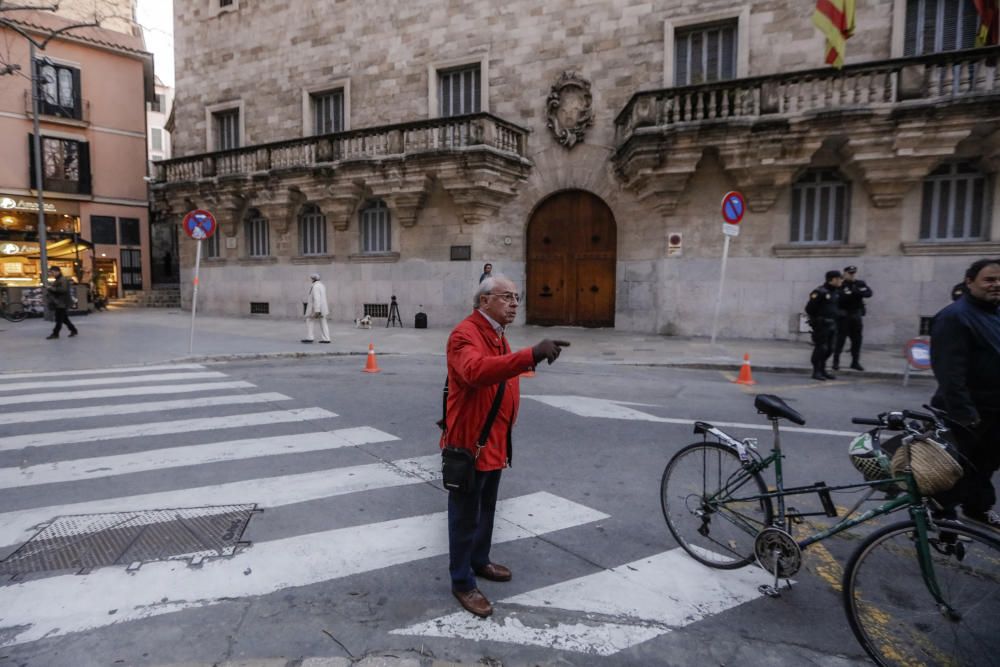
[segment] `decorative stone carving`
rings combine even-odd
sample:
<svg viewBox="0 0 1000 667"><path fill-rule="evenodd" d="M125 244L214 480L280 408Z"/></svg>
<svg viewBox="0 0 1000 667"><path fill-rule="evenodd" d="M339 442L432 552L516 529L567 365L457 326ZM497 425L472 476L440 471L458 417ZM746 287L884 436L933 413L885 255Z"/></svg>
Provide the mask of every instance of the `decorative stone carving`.
<svg viewBox="0 0 1000 667"><path fill-rule="evenodd" d="M571 149L578 143L583 141L585 132L593 123L593 114L591 88L590 82L572 71L564 71L552 87L546 105L547 126L553 133L557 141L567 149Z"/></svg>

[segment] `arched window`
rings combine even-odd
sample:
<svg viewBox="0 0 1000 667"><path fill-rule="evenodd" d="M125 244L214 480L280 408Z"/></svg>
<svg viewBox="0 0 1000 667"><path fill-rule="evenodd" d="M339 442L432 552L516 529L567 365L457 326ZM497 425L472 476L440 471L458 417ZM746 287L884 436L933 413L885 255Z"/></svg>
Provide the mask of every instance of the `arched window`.
<svg viewBox="0 0 1000 667"><path fill-rule="evenodd" d="M363 254L385 253L391 251L391 228L389 210L383 200L373 200L365 205L360 212L361 250Z"/></svg>
<svg viewBox="0 0 1000 667"><path fill-rule="evenodd" d="M327 255L327 244L326 219L319 207L314 204L306 204L302 208L298 218L299 255Z"/></svg>
<svg viewBox="0 0 1000 667"><path fill-rule="evenodd" d="M920 239L928 241L957 241L980 240L985 238L988 227L986 175L972 163L946 163L934 171L924 180L923 187Z"/></svg>
<svg viewBox="0 0 1000 667"><path fill-rule="evenodd" d="M245 227L246 249L248 257L266 257L270 255L269 231L269 221L261 213L258 209L252 208L246 212L244 227Z"/></svg>
<svg viewBox="0 0 1000 667"><path fill-rule="evenodd" d="M792 187L790 242L794 243L811 244L838 244L847 242L848 233L850 184L840 176L838 172L831 170L814 170L806 173Z"/></svg>

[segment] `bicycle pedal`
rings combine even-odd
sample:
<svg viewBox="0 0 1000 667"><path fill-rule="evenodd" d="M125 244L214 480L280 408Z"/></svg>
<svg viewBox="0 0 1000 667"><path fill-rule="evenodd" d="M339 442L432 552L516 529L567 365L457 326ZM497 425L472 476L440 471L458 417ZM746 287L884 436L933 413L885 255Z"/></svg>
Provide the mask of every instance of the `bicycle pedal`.
<svg viewBox="0 0 1000 667"><path fill-rule="evenodd" d="M758 586L758 592L768 597L773 598L777 598L781 597L781 592L779 588L769 585L765 585Z"/></svg>

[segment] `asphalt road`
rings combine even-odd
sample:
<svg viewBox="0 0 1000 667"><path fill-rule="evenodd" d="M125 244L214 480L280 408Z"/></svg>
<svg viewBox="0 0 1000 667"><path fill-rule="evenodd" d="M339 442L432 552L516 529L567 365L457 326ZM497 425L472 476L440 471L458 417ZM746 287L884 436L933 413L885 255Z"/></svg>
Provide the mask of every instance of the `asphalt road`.
<svg viewBox="0 0 1000 667"><path fill-rule="evenodd" d="M791 591L774 600L755 593L760 569L728 573L693 568L666 529L659 505L659 478L672 453L695 439L688 420L758 425L758 429L726 427L729 433L771 443L766 421L752 408L754 392L779 394L807 418L806 430L784 434L786 484L860 482L846 455L849 443L850 417L924 404L934 386L921 380L904 389L898 382L858 379L817 384L799 375L757 373L758 387L737 386L722 372L573 363L568 355L521 382L522 404L515 435L513 468L503 474L500 515L511 519L491 557L515 571L511 583L481 582L481 588L497 605L496 617L485 623L463 613L448 591L446 546L440 540L446 496L433 476L444 375L444 358L381 356L381 374L363 374L358 357L207 365L188 380L153 380L66 387L67 378L38 378L39 386L5 391L14 381L0 377L0 420L6 415L48 411L0 426L0 556L10 555L48 515L87 513L110 503L131 510L244 502L260 504L242 537L253 546L198 568L182 563L150 563L129 574L122 563L81 574L66 571L25 575L0 586L0 663L32 666L147 665L257 657L360 656L370 653L503 665L867 665L847 625L839 594L839 570L867 526L810 548ZM281 448L282 438L332 430L363 443L290 452ZM212 419L309 407L337 414L308 413L291 422L212 426ZM252 385L157 396L144 393L146 387L196 381L202 372L221 373L203 382L244 382ZM202 459L196 450L209 444L269 437L261 452ZM151 401L188 401L183 407L113 415L113 411ZM257 404L204 405L204 397L262 395ZM160 462L161 450L190 446L193 458ZM59 391L32 403L2 404L4 397ZM794 501L799 510L819 510L815 496ZM412 458L424 479L398 474ZM93 428L144 426L140 434ZM311 492L309 473L330 484ZM76 396L109 388L121 396ZM393 475L366 481L379 465ZM834 497L839 506L853 505L854 494ZM63 417L59 411L77 408L89 416ZM117 377L79 375L84 381Z"/></svg>

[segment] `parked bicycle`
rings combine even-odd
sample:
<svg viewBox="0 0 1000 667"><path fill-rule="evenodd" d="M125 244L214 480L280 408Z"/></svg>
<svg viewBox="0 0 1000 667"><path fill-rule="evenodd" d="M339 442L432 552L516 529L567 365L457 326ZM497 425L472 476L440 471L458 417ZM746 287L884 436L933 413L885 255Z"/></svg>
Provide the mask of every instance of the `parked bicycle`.
<svg viewBox="0 0 1000 667"><path fill-rule="evenodd" d="M0 300L0 316L11 322L19 322L27 318L29 314L22 304L14 302L9 303L5 300Z"/></svg>
<svg viewBox="0 0 1000 667"><path fill-rule="evenodd" d="M761 592L773 597L780 595L779 581L794 576L802 565L802 549L872 519L905 510L910 518L881 528L868 535L848 560L843 577L843 601L852 632L877 665L961 665L966 667L997 664L1000 648L1000 535L989 528L931 516L931 497L956 480L962 469L948 453L950 435L943 415L906 411L883 413L876 419L855 418L852 422L876 427L851 442L851 460L865 478L865 482L831 487L822 481L810 486L784 487L779 422L783 418L802 426L804 418L777 396L757 395L754 406L772 422L774 444L768 456L758 452L755 438L739 440L706 422L695 422L693 431L704 439L679 450L667 464L661 480L661 505L669 530L684 550L696 560L713 568L734 569L756 562L774 577L773 585L761 586ZM862 491L862 498L831 527L801 538L793 535L803 516L839 516L830 494L839 491ZM786 507L785 497L817 493L823 512L805 513ZM769 490L761 473L774 467L774 490ZM854 516L864 502L879 501L877 506ZM881 443L882 430L898 432L895 437Z"/></svg>

